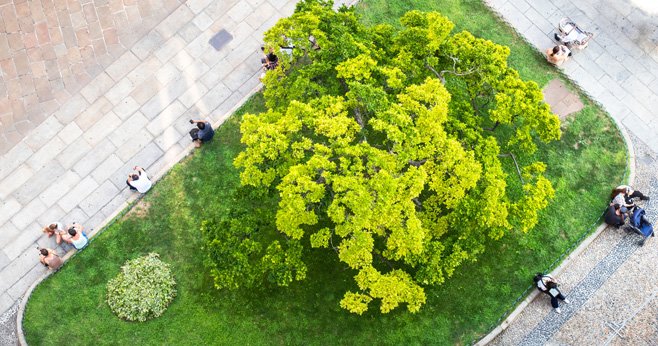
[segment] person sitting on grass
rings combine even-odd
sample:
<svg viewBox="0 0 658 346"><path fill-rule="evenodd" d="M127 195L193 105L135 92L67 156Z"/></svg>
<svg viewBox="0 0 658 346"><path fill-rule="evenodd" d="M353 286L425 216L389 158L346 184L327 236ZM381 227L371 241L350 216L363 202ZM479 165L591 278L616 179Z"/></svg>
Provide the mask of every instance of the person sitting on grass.
<svg viewBox="0 0 658 346"><path fill-rule="evenodd" d="M83 233L84 227L79 224L74 222L73 224L68 226L67 234L61 236L61 239L70 244L74 246L77 250L81 250L88 244L88 240L87 236ZM58 234L58 238L60 237Z"/></svg>
<svg viewBox="0 0 658 346"><path fill-rule="evenodd" d="M214 135L214 131L210 123L206 121L198 120L190 120L191 125L196 123L197 127L193 129L189 132L191 136L196 148L200 148L202 144L207 142L211 140Z"/></svg>
<svg viewBox="0 0 658 346"><path fill-rule="evenodd" d="M131 190L140 192L141 193L145 193L152 187L152 183L148 177L147 173L142 167L138 166L134 166L135 172L130 174L127 179L126 183Z"/></svg>
<svg viewBox="0 0 658 346"><path fill-rule="evenodd" d="M53 249L42 248L39 249L40 253L40 262L50 269L54 271L59 269L63 263L61 259Z"/></svg>

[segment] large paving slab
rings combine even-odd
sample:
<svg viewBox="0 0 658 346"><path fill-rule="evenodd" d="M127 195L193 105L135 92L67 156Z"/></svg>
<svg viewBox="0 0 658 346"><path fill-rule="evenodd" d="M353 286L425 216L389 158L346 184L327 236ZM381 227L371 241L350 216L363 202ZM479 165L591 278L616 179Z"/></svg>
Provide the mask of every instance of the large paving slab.
<svg viewBox="0 0 658 346"><path fill-rule="evenodd" d="M144 167L151 175L159 175L189 152L191 144L188 134L190 117L206 119L218 125L259 86L261 34L283 16L292 14L296 0L274 0L102 1L44 0L40 2L0 0L0 14L21 12L21 22L37 21L48 30L34 29L40 35L32 50L62 45L67 51L92 49L94 53L88 60L75 60L87 77L75 78L79 83L69 90L61 71L72 68L58 62L60 82L47 79L50 92L66 92L67 96L56 100L59 107L37 108L45 112L39 121L32 121L19 140L0 155L0 316L14 305L29 286L47 271L38 262L36 246L56 248L62 254L70 248L57 247L54 241L41 233L42 225L54 221L83 223L90 231L100 227L137 196L125 186L125 178L135 164ZM0 34L20 33L24 47L12 50L0 49L11 60L24 50L28 26L7 26L8 21L1 21ZM89 43L83 46L81 37L65 39L68 28L90 31ZM217 50L209 42L218 31L228 33L229 40ZM26 101L21 93L0 94L13 103ZM116 32L115 44L108 44L109 38L98 33ZM0 119L18 124L16 112ZM102 43L105 47L104 54L96 54ZM27 67L24 73L13 77L31 76ZM126 16L135 19L129 23L120 20ZM44 19L35 15L43 12ZM53 85L65 85L58 89Z"/></svg>

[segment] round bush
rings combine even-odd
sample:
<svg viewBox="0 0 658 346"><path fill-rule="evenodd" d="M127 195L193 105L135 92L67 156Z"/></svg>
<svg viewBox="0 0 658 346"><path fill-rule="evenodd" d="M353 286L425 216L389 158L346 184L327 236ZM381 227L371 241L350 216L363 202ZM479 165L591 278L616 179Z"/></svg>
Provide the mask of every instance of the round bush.
<svg viewBox="0 0 658 346"><path fill-rule="evenodd" d="M122 267L122 271L113 279L107 283L108 296L107 300L111 310L120 318L130 321L142 321L161 316L176 295L175 282L168 264L161 262L157 253L151 253L146 256L137 258L129 261Z"/></svg>

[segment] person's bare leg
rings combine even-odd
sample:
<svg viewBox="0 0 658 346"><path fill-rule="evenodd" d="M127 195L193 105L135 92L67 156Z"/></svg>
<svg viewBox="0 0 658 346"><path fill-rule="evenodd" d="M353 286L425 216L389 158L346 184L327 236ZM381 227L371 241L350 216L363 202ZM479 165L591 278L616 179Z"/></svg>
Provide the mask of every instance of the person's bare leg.
<svg viewBox="0 0 658 346"><path fill-rule="evenodd" d="M61 237L60 233L56 233L56 242L57 244L61 244L62 240L62 235Z"/></svg>
<svg viewBox="0 0 658 346"><path fill-rule="evenodd" d="M202 143L201 140L198 139L194 141L194 144L196 148L200 148Z"/></svg>

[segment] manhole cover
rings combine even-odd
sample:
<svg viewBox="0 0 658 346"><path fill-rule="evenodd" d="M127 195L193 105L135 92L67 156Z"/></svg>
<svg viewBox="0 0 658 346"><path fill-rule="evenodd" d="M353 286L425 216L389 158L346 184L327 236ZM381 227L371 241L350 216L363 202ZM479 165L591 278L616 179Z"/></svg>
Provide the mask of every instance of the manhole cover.
<svg viewBox="0 0 658 346"><path fill-rule="evenodd" d="M226 30L222 29L209 40L210 45L216 49L217 50L219 50L225 45L233 39L232 35L228 32Z"/></svg>

